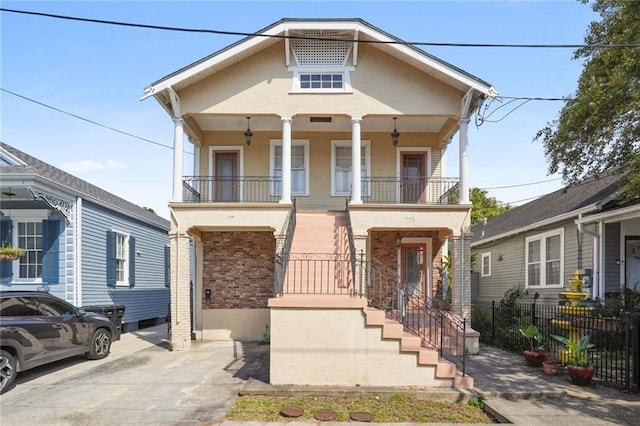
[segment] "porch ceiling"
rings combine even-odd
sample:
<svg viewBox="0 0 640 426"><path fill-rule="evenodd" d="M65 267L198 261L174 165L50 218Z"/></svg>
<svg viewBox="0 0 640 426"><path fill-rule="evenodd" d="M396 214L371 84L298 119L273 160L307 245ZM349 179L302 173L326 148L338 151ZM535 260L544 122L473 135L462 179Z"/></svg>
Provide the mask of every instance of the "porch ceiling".
<svg viewBox="0 0 640 426"><path fill-rule="evenodd" d="M397 130L401 133L405 132L414 133L440 133L447 125L448 120L454 117L442 116L406 116L398 115ZM311 122L310 116L298 116L293 118L292 127L293 131L346 132L351 132L351 117L333 116L329 114L317 114L316 117L331 117L331 123L317 123ZM202 131L244 131L247 126L246 116L219 116L200 114L190 116ZM387 117L364 117L361 123L361 132L391 132L393 128L393 121L391 116ZM250 124L253 131L280 131L282 127L281 119L277 117L252 116Z"/></svg>

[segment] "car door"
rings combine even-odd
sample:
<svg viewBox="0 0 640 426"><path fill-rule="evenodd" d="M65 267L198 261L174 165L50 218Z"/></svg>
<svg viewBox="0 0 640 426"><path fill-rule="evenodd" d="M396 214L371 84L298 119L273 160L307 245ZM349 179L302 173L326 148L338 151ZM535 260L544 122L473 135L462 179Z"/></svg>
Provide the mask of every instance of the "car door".
<svg viewBox="0 0 640 426"><path fill-rule="evenodd" d="M0 327L3 344L16 347L22 354L22 370L41 364L46 359L51 349L52 331L49 322L41 316L38 307L38 298L30 296L12 296L0 298Z"/></svg>
<svg viewBox="0 0 640 426"><path fill-rule="evenodd" d="M51 340L51 351L56 358L74 355L86 351L88 344L88 329L89 325L81 321L76 313L77 309L72 305L59 299L43 295L39 297L40 302L38 307L41 314L50 325L52 339Z"/></svg>

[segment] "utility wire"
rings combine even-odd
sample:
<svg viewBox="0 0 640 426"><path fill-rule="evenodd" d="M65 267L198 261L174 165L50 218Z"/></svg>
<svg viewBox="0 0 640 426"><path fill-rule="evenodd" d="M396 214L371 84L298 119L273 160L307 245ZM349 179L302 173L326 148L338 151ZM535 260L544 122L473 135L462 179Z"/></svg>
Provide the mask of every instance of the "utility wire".
<svg viewBox="0 0 640 426"><path fill-rule="evenodd" d="M539 181L521 184L518 184L506 186L490 187L480 188L478 189L485 190L490 190L503 189L519 187L527 186L545 183L561 180L563 178L556 178L552 179L540 181Z"/></svg>
<svg viewBox="0 0 640 426"><path fill-rule="evenodd" d="M63 110L44 103L0 87L0 91L7 93L22 99L36 104L53 110L58 112L92 124L96 125L121 134L141 140L145 142L149 143L169 149L173 149L173 147L139 136L118 129L92 120ZM191 154L190 152L184 151L187 153Z"/></svg>
<svg viewBox="0 0 640 426"><path fill-rule="evenodd" d="M614 44L605 44L601 43L591 44L507 44L473 43L427 42L410 42L399 40L352 40L323 37L300 36L296 35L268 34L249 32L229 31L165 26L96 19L76 17L39 12L0 8L0 11L4 12L76 21L129 27L181 32L200 33L254 37L307 40L330 41L340 41L356 43L385 44L392 44L418 46L449 47L473 47L496 48L569 48L573 49L586 48L640 48L640 43Z"/></svg>

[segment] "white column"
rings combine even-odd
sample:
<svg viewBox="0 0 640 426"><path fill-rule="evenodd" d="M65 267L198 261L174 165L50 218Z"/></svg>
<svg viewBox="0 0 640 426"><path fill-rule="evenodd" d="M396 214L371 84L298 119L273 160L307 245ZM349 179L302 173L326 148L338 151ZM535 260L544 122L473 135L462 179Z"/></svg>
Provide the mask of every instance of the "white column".
<svg viewBox="0 0 640 426"><path fill-rule="evenodd" d="M178 202L182 201L182 181L183 165L184 135L183 126L184 122L182 118L173 118L174 124L174 136L173 179L172 198L172 202Z"/></svg>
<svg viewBox="0 0 640 426"><path fill-rule="evenodd" d="M287 204L291 204L291 122L291 118L282 118L282 191L280 203Z"/></svg>
<svg viewBox="0 0 640 426"><path fill-rule="evenodd" d="M350 204L362 204L361 193L361 118L352 118L352 176L351 199Z"/></svg>
<svg viewBox="0 0 640 426"><path fill-rule="evenodd" d="M470 120L468 118L460 119L459 126L459 164L460 186L459 204L469 204L470 202L469 186L468 167L468 125Z"/></svg>

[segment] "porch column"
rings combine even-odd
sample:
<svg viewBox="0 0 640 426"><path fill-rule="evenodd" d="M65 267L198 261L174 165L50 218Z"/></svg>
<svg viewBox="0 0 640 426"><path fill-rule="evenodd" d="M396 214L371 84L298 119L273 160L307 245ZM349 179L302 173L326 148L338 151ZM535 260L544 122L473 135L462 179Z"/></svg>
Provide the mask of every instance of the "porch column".
<svg viewBox="0 0 640 426"><path fill-rule="evenodd" d="M184 121L182 118L177 117L173 118L174 124L174 137L173 160L173 177L172 198L172 202L178 202L182 201L182 184L183 162L183 143L184 133L183 129Z"/></svg>
<svg viewBox="0 0 640 426"><path fill-rule="evenodd" d="M468 130L469 118L462 118L459 123L459 175L460 179L459 204L470 204L468 168Z"/></svg>
<svg viewBox="0 0 640 426"><path fill-rule="evenodd" d="M361 193L361 122L362 118L352 118L352 176L351 199L350 204L362 204Z"/></svg>
<svg viewBox="0 0 640 426"><path fill-rule="evenodd" d="M292 118L282 118L282 190L280 203L287 204L291 204L291 124Z"/></svg>
<svg viewBox="0 0 640 426"><path fill-rule="evenodd" d="M191 309L190 286L190 250L189 237L185 234L178 231L174 231L169 234L170 246L170 269L171 273L170 282L170 313L171 317L170 344L171 351L181 351L190 350L191 346Z"/></svg>
<svg viewBox="0 0 640 426"><path fill-rule="evenodd" d="M453 280L451 284L452 288L452 309L465 318L469 319L471 315L471 285L470 262L471 251L470 246L472 233L464 233L461 235L453 237L453 264L452 268Z"/></svg>

